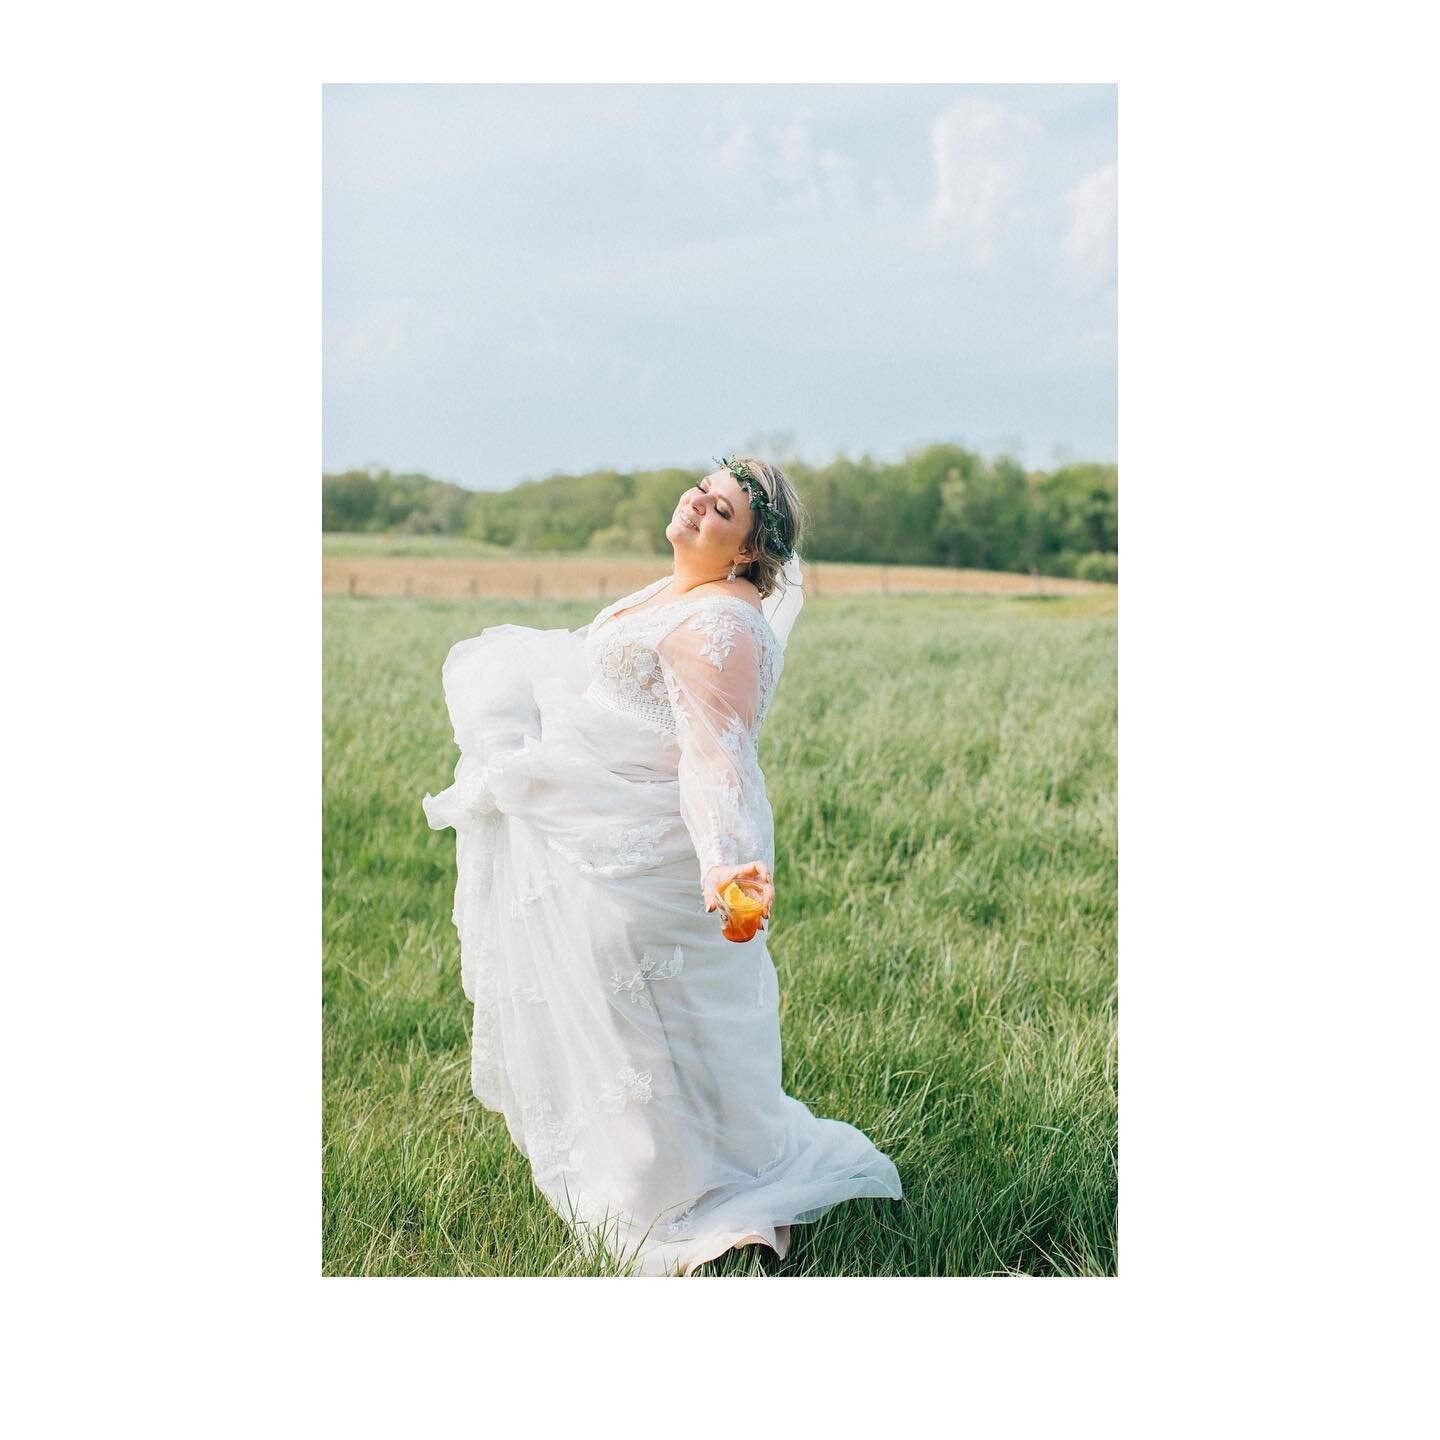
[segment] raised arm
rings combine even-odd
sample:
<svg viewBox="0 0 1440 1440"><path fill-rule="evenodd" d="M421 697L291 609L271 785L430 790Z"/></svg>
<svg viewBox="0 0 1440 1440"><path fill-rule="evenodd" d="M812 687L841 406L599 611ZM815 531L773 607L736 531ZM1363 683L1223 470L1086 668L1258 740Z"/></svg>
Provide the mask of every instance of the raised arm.
<svg viewBox="0 0 1440 1440"><path fill-rule="evenodd" d="M760 697L760 641L753 627L726 605L702 606L661 640L657 651L675 718L680 749L679 776L680 809L699 857L702 890L713 909L716 889L737 870L754 864L763 867L763 876L742 877L751 890L772 898L773 824L756 753Z"/></svg>

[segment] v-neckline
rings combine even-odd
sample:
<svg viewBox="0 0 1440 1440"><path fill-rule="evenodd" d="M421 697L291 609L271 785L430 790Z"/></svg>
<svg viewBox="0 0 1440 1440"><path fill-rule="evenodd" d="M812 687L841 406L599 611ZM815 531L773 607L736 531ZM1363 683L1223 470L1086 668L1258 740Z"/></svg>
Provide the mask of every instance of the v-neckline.
<svg viewBox="0 0 1440 1440"><path fill-rule="evenodd" d="M623 617L650 611L659 611L678 604L701 601L708 599L737 602L763 620L764 612L739 596L712 592L702 595L685 595L654 605L648 603L661 588L672 580L674 576L663 576L658 583L632 593L645 597L633 605L623 610L611 609L604 617L596 628L602 628Z"/></svg>
<svg viewBox="0 0 1440 1440"><path fill-rule="evenodd" d="M623 616L636 613L646 608L658 610L676 601L663 602L659 605L650 606L648 602L674 577L661 576L657 586L654 582L638 591L631 593L644 597L634 605L622 610L611 610L601 623L606 624Z"/></svg>

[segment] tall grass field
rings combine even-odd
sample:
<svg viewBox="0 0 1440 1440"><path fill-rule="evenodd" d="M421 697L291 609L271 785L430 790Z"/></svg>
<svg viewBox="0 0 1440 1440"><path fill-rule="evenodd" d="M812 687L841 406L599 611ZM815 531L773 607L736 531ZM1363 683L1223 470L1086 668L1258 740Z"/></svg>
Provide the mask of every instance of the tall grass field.
<svg viewBox="0 0 1440 1440"><path fill-rule="evenodd" d="M759 750L776 824L776 904L767 932L780 983L785 1088L819 1115L857 1124L897 1163L905 1199L849 1201L793 1232L788 1258L750 1246L701 1269L700 1276L838 1276L1113 1275L1116 1271L1116 626L1114 590L1076 597L824 596L810 600L794 632ZM565 1275L602 1273L576 1256L564 1226L538 1193L499 1116L485 1110L469 1091L469 1022L453 925L454 835L427 829L420 798L449 784L456 756L439 683L449 645L496 623L575 628L590 621L598 602L332 598L325 600L323 1272L328 1275Z"/></svg>

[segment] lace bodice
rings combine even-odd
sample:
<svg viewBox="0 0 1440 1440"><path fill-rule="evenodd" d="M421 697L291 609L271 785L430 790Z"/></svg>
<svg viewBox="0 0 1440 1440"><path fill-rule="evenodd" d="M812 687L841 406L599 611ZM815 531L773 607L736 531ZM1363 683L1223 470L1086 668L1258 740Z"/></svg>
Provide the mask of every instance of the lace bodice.
<svg viewBox="0 0 1440 1440"><path fill-rule="evenodd" d="M703 879L713 867L762 860L773 865L773 835L763 777L758 764L758 736L783 665L783 652L765 617L741 597L714 594L685 598L646 609L629 609L659 591L667 576L603 609L586 630L587 696L595 702L676 743L680 811L695 845Z"/></svg>
<svg viewBox="0 0 1440 1440"><path fill-rule="evenodd" d="M756 720L748 739L753 746L769 708L784 657L763 615L741 597L707 594L616 615L659 591L670 577L664 577L602 609L586 630L586 652L590 698L614 711L631 717L648 730L676 737L677 725L660 654L661 641L679 626L699 636L699 654L720 672L740 633L752 635L757 650L759 687Z"/></svg>

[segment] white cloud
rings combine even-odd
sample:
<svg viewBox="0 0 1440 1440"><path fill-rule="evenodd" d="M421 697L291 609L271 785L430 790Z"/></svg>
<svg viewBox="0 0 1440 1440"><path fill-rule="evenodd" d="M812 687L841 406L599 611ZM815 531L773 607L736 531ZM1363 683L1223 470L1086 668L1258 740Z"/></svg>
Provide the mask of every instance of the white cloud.
<svg viewBox="0 0 1440 1440"><path fill-rule="evenodd" d="M709 122L701 133L701 142L708 157L714 164L725 170L742 170L748 168L753 158L753 137L750 125L736 122L725 128L715 122Z"/></svg>
<svg viewBox="0 0 1440 1440"><path fill-rule="evenodd" d="M1012 202L1017 195L1032 137L1039 132L1035 122L988 99L965 97L954 102L933 120L931 133L935 180L932 219L940 231L960 237L968 246L972 260L983 265L992 258L997 237L1005 225Z"/></svg>
<svg viewBox="0 0 1440 1440"><path fill-rule="evenodd" d="M835 212L849 214L856 209L857 189L853 164L832 148L817 149L809 125L799 120L792 120L782 131L775 132L770 169L777 188L776 209L789 212Z"/></svg>
<svg viewBox="0 0 1440 1440"><path fill-rule="evenodd" d="M772 166L775 174L781 181L794 184L805 181L813 164L813 142L808 125L797 119L793 119L780 130L771 132L773 137Z"/></svg>
<svg viewBox="0 0 1440 1440"><path fill-rule="evenodd" d="M777 211L795 213L822 212L853 213L857 206L857 182L852 162L832 148L818 148L808 122L793 117L784 124L770 128L762 139L748 123L707 123L700 136L706 160L735 177L747 176L763 186Z"/></svg>
<svg viewBox="0 0 1440 1440"><path fill-rule="evenodd" d="M1114 276L1116 247L1118 172L1115 163L1090 173L1066 194L1065 203L1069 213L1069 226L1060 246L1066 275L1081 289L1091 289L1108 283Z"/></svg>

